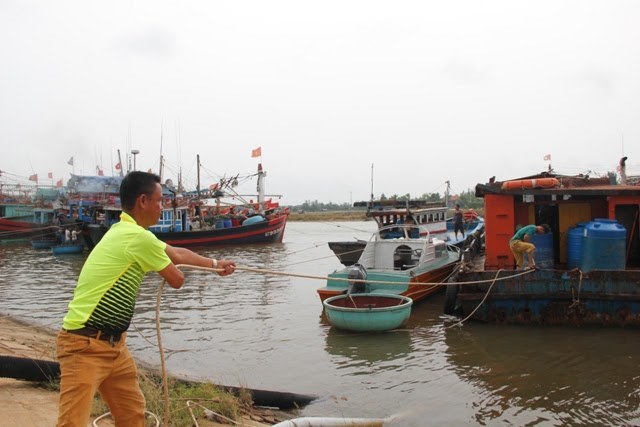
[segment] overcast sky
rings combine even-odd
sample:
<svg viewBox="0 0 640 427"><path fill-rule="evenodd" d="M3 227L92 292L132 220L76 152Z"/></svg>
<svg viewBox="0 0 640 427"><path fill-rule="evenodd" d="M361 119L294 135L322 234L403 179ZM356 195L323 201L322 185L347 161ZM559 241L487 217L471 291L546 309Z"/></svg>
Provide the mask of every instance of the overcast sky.
<svg viewBox="0 0 640 427"><path fill-rule="evenodd" d="M345 1L60 1L0 0L0 138L2 142L0 169L23 178L37 172L43 185L49 171L66 182L71 172L93 175L98 164L110 175L119 149L123 156L138 148L137 169L158 171L161 148L167 164L165 177L174 179L182 167L185 183L196 183L196 154L201 157L203 188L223 176L254 172L260 159L268 172L267 193L283 194L283 204L299 204L307 200L346 202L369 199L372 163L374 195L443 193L448 179L455 194L495 176L499 181L538 173L549 167L543 156L550 154L552 167L561 174L613 172L622 154L628 155L627 174L640 174L640 1ZM262 147L262 159L251 158L252 149ZM66 164L73 155L74 168Z"/></svg>

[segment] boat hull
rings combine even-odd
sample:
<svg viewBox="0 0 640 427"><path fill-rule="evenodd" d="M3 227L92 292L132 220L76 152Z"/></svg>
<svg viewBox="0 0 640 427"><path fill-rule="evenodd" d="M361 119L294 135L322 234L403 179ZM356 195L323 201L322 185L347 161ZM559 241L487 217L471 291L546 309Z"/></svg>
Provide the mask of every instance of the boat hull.
<svg viewBox="0 0 640 427"><path fill-rule="evenodd" d="M44 238L41 238L37 239L33 239L31 240L31 244L34 249L49 249L59 244L59 240L56 238L50 238L52 239Z"/></svg>
<svg viewBox="0 0 640 427"><path fill-rule="evenodd" d="M420 301L444 289L440 284L449 278L457 264L457 259L451 254L447 261L440 266L431 268L425 271L419 272L412 274L408 271L380 272L373 270L368 270L368 279L371 283L369 284L371 293L390 294L399 295L409 297L415 302ZM330 274L327 286L317 290L318 295L323 302L328 298L343 294L348 288L348 283L346 280L348 274L345 270ZM374 282L386 282L383 284L378 284Z"/></svg>
<svg viewBox="0 0 640 427"><path fill-rule="evenodd" d="M342 264L346 266L350 266L357 263L365 247L367 242L362 240L357 240L353 241L343 241L329 242L328 246L334 253Z"/></svg>
<svg viewBox="0 0 640 427"><path fill-rule="evenodd" d="M447 300L456 307L456 314L485 322L512 324L569 325L640 326L640 270L593 271L581 274L578 270L567 271L557 270L538 270L525 275L516 275L517 271L504 271L499 276L515 276L505 280L498 280L491 286L496 275L496 271L485 271L464 273L457 277L456 282L486 282L469 285L457 285L454 290L447 292Z"/></svg>
<svg viewBox="0 0 640 427"><path fill-rule="evenodd" d="M206 230L198 230L175 232L153 232L159 239L173 246L187 247L188 246L207 246L230 245L261 243L275 243L282 242L286 225L287 215L281 215L261 222L234 227Z"/></svg>
<svg viewBox="0 0 640 427"><path fill-rule="evenodd" d="M331 297L323 301L326 317L333 326L340 329L361 332L377 332L395 329L403 325L409 319L413 302L411 298L398 295L370 294L348 294Z"/></svg>
<svg viewBox="0 0 640 427"><path fill-rule="evenodd" d="M51 247L52 252L54 255L73 254L78 254L83 252L84 248L84 244L65 244Z"/></svg>
<svg viewBox="0 0 640 427"><path fill-rule="evenodd" d="M19 240L27 240L42 233L42 230L50 228L45 226L31 222L21 221L4 218L0 218L0 240L6 241Z"/></svg>

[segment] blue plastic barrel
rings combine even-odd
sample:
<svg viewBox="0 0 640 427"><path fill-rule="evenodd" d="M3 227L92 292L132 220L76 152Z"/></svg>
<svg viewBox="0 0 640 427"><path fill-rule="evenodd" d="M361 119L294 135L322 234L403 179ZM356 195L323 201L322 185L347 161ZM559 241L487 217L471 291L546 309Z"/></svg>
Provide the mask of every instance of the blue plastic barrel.
<svg viewBox="0 0 640 427"><path fill-rule="evenodd" d="M568 268L574 268L579 267L581 262L582 256L582 243L584 231L584 228L587 223L585 222L579 222L575 227L571 227L568 232L567 245L568 254L567 263Z"/></svg>
<svg viewBox="0 0 640 427"><path fill-rule="evenodd" d="M544 269L552 269L554 265L553 233L536 234L532 235L531 241L536 247L534 258L535 258L536 267Z"/></svg>
<svg viewBox="0 0 640 427"><path fill-rule="evenodd" d="M626 229L615 220L605 219L596 219L585 225L582 243L582 247L580 268L582 271L603 270L624 270L626 265Z"/></svg>
<svg viewBox="0 0 640 427"><path fill-rule="evenodd" d="M231 219L224 219L224 227L226 228L230 228L232 227L232 223Z"/></svg>
<svg viewBox="0 0 640 427"><path fill-rule="evenodd" d="M260 215L255 215L244 220L242 224L243 226L253 224L264 221L266 219Z"/></svg>

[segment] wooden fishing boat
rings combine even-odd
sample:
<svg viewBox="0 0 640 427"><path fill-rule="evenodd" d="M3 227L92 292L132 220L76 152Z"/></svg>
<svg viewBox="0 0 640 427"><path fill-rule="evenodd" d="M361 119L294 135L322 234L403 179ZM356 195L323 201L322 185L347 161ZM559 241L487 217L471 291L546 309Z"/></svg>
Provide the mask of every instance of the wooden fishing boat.
<svg viewBox="0 0 640 427"><path fill-rule="evenodd" d="M223 190L233 191L231 183L227 181L224 185L217 185L209 190L195 193L183 193L181 200L176 196L176 192L168 182L163 188L163 208L158 223L148 228L158 238L174 246L187 247L274 243L282 242L290 209L265 196L264 187L264 172L261 165L258 165L256 202L251 201L246 204L220 202L226 195ZM120 210L119 206L98 205L93 207L93 214L88 215L89 220L86 227L89 247L95 246L113 223L119 221ZM215 200L215 205L206 205L205 200Z"/></svg>
<svg viewBox="0 0 640 427"><path fill-rule="evenodd" d="M484 220L472 210L465 212L464 221L465 234L455 235L452 219L445 217L449 209L444 202L429 202L418 200L399 202L392 200L372 202L356 202L353 206L362 207L364 203L367 207L366 217L374 220L379 228L388 227L388 231L382 236L386 238L394 238L402 236L402 231L392 228L395 224L400 225L410 222L417 225L410 237L414 238L429 235L442 240L449 244L460 248L464 245L467 236L484 230ZM358 239L353 241L339 241L327 242L330 248L344 266L349 266L355 264L361 255L367 243L366 241Z"/></svg>
<svg viewBox="0 0 640 427"><path fill-rule="evenodd" d="M395 329L403 325L409 319L413 302L411 298L400 295L388 294L363 294L356 293L334 296L324 300L323 305L327 318L332 325L340 329L362 332L383 331Z"/></svg>
<svg viewBox="0 0 640 427"><path fill-rule="evenodd" d="M189 216L185 214L181 218L185 219L185 228L181 227L162 231L162 225L153 226L149 229L160 239L174 246L201 246L269 243L282 242L289 212L289 208L279 208L270 210L264 215L256 215L236 225L232 222L220 224L220 222L209 227L192 228ZM166 217L171 221L174 210L170 209Z"/></svg>
<svg viewBox="0 0 640 427"><path fill-rule="evenodd" d="M590 325L640 326L640 269L640 229L639 224L640 202L640 186L612 183L610 178L592 178L585 176L564 176L546 172L539 175L522 179L555 178L560 186L549 188L504 188L500 182L476 185L476 194L485 198L485 258L461 268L454 281L464 283L447 287L444 312L487 322L556 325ZM549 224L551 233L537 235L535 262L542 269L523 272L514 270L514 258L509 248L509 241L518 225Z"/></svg>
<svg viewBox="0 0 640 427"><path fill-rule="evenodd" d="M37 207L31 204L0 204L0 241L28 241L33 238L56 229L53 225L56 210L49 208L45 208Z"/></svg>
<svg viewBox="0 0 640 427"><path fill-rule="evenodd" d="M84 250L84 243L65 243L51 247L52 252L54 255L77 254L81 254Z"/></svg>
<svg viewBox="0 0 640 427"><path fill-rule="evenodd" d="M330 297L340 295L359 282L353 280L355 276L364 286L363 293L404 295L417 302L443 289L436 284L448 280L460 257L459 249L448 245L443 241L428 234L417 238L410 237L412 225L393 225L384 227L373 233L356 265L338 270L329 274L326 286L318 289L317 293L322 301ZM393 238L386 238L391 232L395 233L402 229L405 237Z"/></svg>

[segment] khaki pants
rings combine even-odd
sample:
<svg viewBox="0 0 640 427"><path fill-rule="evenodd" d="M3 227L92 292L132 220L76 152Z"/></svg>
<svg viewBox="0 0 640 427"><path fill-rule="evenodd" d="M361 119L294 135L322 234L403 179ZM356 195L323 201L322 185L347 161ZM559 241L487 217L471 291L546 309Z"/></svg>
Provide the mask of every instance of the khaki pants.
<svg viewBox="0 0 640 427"><path fill-rule="evenodd" d="M516 265L518 269L522 268L523 264L523 254L529 254L529 266L531 267L535 266L534 256L535 246L534 244L526 242L519 240L511 241L509 245L512 252L514 256L516 261Z"/></svg>
<svg viewBox="0 0 640 427"><path fill-rule="evenodd" d="M61 374L58 426L86 427L89 421L93 399L97 390L109 407L116 426L145 426L145 400L139 386L136 365L125 344L126 334L123 334L121 340L113 345L108 342L61 331L57 338L57 356L60 364Z"/></svg>

